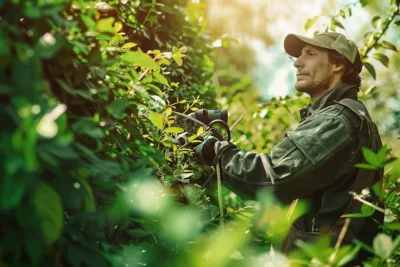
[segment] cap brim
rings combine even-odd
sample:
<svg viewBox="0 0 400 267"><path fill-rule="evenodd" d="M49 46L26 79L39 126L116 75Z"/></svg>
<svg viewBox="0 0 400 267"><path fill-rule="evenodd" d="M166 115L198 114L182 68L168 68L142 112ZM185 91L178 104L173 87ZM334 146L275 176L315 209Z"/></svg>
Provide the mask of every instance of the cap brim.
<svg viewBox="0 0 400 267"><path fill-rule="evenodd" d="M291 34L287 35L284 41L284 48L287 53L291 56L295 57L299 57L304 46L308 44L311 45L319 47L328 49L333 50L332 48L321 42L315 39L309 38L307 37L294 34Z"/></svg>

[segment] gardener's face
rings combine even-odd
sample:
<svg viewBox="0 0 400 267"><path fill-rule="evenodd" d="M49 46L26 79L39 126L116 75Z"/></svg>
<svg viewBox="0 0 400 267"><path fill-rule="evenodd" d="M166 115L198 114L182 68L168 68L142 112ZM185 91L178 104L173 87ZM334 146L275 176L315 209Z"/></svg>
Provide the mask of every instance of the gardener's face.
<svg viewBox="0 0 400 267"><path fill-rule="evenodd" d="M297 70L296 76L297 80L296 81L295 86L298 91L307 93L311 95L318 94L318 92L325 91L332 88L334 80L333 73L334 65L329 61L328 54L327 50L309 45L303 46L300 56L295 60L294 65Z"/></svg>

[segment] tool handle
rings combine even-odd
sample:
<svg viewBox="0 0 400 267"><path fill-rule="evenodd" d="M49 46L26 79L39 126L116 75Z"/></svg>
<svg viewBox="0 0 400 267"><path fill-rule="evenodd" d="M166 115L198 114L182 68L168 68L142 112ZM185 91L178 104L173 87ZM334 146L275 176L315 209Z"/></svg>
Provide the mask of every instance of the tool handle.
<svg viewBox="0 0 400 267"><path fill-rule="evenodd" d="M231 132L230 132L228 124L223 120L221 119L217 119L212 121L208 124L208 126L207 131L211 131L215 137L221 141L228 141L228 143L231 139ZM216 124L218 124L222 125L225 129L227 133L227 136L225 140L220 133L214 128L212 126Z"/></svg>

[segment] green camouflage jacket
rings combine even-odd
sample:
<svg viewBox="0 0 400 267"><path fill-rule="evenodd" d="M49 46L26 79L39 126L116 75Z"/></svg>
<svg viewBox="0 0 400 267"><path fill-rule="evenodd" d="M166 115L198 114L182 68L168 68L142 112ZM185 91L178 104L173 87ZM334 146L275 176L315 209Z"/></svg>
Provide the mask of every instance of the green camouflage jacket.
<svg viewBox="0 0 400 267"><path fill-rule="evenodd" d="M341 84L327 93L312 105L310 104L300 111L301 120L297 128L293 131L286 133L283 139L272 150L269 154L247 152L237 148L231 148L224 151L220 157L219 161L223 174L223 181L226 186L243 198L254 198L259 188L269 187L282 202L287 203L299 198L307 200L311 205L307 214L296 221L293 226L297 229L309 233L317 233L330 228L344 212L348 206L351 198L349 192L353 187L358 170L354 165L362 161L360 133L361 121L360 116L339 101L345 98L357 100L357 90L353 85ZM379 134L376 138L375 150L379 149L380 143Z"/></svg>

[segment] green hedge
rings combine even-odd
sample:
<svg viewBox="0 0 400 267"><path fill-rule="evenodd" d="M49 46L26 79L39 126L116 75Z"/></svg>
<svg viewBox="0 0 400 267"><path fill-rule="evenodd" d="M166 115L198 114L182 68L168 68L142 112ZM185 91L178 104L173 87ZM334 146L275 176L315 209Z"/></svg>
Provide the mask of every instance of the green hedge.
<svg viewBox="0 0 400 267"><path fill-rule="evenodd" d="M200 96L205 106L215 106L214 95L210 80L214 67L210 58L211 53L210 42L200 18L204 15L204 6L180 1L113 1L108 4L83 1L22 1L1 1L0 45L1 143L0 206L1 222L0 265L21 266L96 266L119 265L131 254L124 254L123 244L141 243L154 238L157 229L144 229L155 222L146 213L132 210L125 199L126 185L147 179L164 183L166 190L174 190L174 184L178 184L176 202L184 202L180 175L190 166L176 163L190 151L180 151L172 143L175 133L163 131L174 118L164 112L169 103L177 110L183 111L200 102L196 96Z"/></svg>

